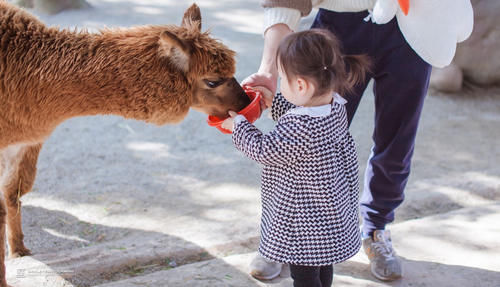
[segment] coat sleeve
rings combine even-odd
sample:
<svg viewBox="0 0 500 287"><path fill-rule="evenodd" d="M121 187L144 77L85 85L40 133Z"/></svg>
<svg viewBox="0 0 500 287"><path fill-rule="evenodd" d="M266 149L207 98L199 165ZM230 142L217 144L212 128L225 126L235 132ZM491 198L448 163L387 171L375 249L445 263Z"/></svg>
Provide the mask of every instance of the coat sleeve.
<svg viewBox="0 0 500 287"><path fill-rule="evenodd" d="M264 134L254 126L245 120L238 124L234 129L232 138L235 147L251 159L267 166L283 166L294 162L299 159L304 157L309 153L310 131L304 124L298 124L293 121L288 121L285 123L279 123L269 134Z"/></svg>
<svg viewBox="0 0 500 287"><path fill-rule="evenodd" d="M273 99L271 109L271 115L274 121L277 121L289 110L296 107L296 106L286 100L281 93L278 93Z"/></svg>

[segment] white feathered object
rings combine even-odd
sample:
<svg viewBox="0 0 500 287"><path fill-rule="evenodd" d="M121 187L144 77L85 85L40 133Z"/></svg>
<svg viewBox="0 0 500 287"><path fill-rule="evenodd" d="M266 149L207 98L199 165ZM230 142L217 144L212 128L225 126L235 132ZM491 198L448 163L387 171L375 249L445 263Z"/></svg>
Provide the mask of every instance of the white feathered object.
<svg viewBox="0 0 500 287"><path fill-rule="evenodd" d="M398 9L398 5L397 0L378 0L375 4L372 11L372 19L374 23L381 24L385 24L392 20L395 16Z"/></svg>
<svg viewBox="0 0 500 287"><path fill-rule="evenodd" d="M371 17L373 22L379 24L383 24L387 23L396 17L400 29L406 40L419 56L432 65L436 67L444 67L450 64L455 54L456 47L457 43L462 42L470 36L473 26L473 12L470 0L377 0L372 10Z"/></svg>
<svg viewBox="0 0 500 287"><path fill-rule="evenodd" d="M406 40L417 53L421 57L427 62L436 67L443 67L449 65L454 57L457 43L464 41L469 37L472 31L474 19L472 6L469 0L411 0L409 8L409 12L406 16L399 8L396 14L398 25Z"/></svg>

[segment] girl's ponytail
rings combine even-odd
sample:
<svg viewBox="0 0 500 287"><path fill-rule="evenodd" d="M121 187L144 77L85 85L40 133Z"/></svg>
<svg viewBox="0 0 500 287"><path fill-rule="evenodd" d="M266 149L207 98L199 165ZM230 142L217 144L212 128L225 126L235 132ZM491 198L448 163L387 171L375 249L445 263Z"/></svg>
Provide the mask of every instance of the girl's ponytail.
<svg viewBox="0 0 500 287"><path fill-rule="evenodd" d="M320 95L330 92L336 92L343 96L347 93L352 91L355 85L364 81L370 71L371 63L367 55L343 55L340 41L329 31L325 29L312 29L293 33L285 37L281 42L277 50L276 57L276 62L278 66L279 64L289 80L297 76L303 77L313 82L315 89L315 95Z"/></svg>
<svg viewBox="0 0 500 287"><path fill-rule="evenodd" d="M347 76L346 80L346 84L344 87L344 91L348 91L351 92L354 86L365 81L367 75L371 70L371 62L370 58L366 55L344 55L343 58L346 68Z"/></svg>

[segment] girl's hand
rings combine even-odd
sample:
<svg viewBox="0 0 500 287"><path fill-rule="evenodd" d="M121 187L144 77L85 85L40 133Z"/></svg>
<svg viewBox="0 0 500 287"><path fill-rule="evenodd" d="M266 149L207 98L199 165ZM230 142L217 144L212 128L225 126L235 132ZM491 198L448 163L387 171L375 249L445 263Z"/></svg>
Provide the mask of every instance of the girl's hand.
<svg viewBox="0 0 500 287"><path fill-rule="evenodd" d="M229 111L229 117L225 120L222 122L221 127L230 131L233 132L234 128L234 119L237 115L237 113L233 111Z"/></svg>

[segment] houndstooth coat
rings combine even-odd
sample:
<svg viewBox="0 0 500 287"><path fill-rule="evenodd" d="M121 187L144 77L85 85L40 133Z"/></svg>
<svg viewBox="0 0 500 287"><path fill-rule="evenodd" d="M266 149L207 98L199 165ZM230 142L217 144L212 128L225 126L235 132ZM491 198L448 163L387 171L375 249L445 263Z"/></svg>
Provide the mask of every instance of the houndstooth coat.
<svg viewBox="0 0 500 287"><path fill-rule="evenodd" d="M358 166L355 145L348 129L344 99L336 94L333 104L317 107L295 107L278 94L273 101L271 112L278 124L270 133L264 134L243 118L236 119L232 138L235 146L247 156L263 165L261 184L262 205L260 254L269 260L297 265L314 266L328 265L344 261L357 253L361 244L358 217Z"/></svg>

